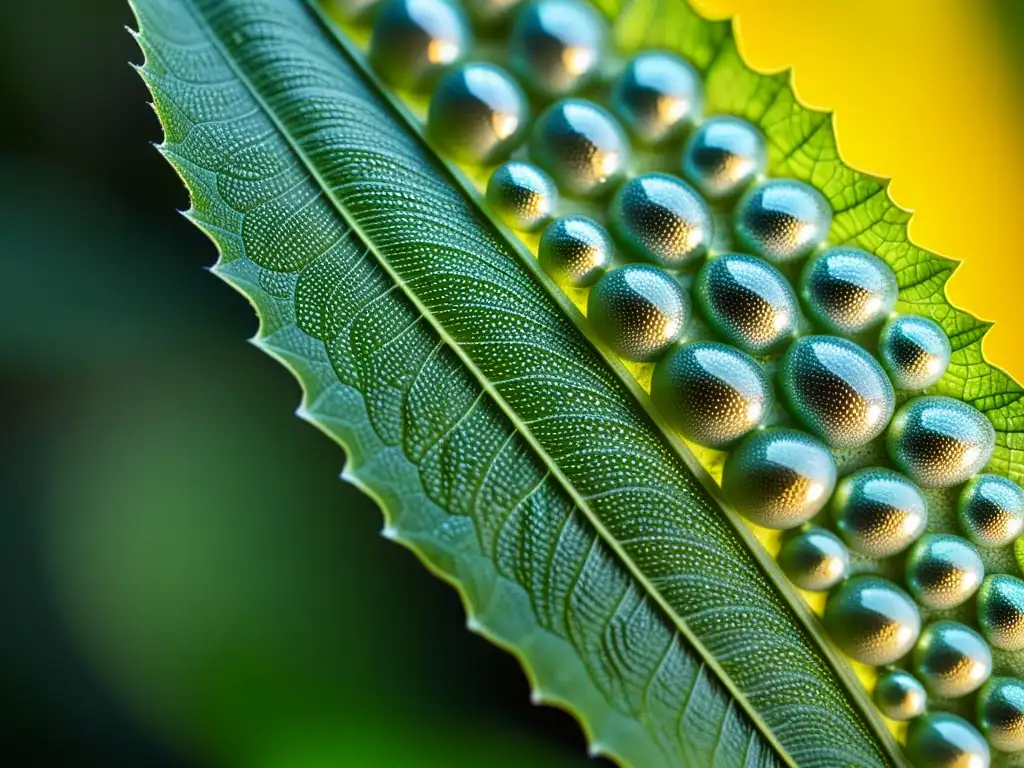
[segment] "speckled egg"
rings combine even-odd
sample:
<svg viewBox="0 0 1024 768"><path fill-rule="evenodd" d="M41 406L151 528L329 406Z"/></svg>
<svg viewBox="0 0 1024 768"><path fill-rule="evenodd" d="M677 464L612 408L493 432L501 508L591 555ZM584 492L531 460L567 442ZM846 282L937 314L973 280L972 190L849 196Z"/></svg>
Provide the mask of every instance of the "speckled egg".
<svg viewBox="0 0 1024 768"><path fill-rule="evenodd" d="M552 99L576 93L591 82L598 73L606 45L606 25L600 14L589 4L580 0L537 0L523 6L516 15L508 45L510 66L527 89L541 98Z"/></svg>
<svg viewBox="0 0 1024 768"><path fill-rule="evenodd" d="M388 0L377 15L373 28L369 52L370 63L383 80L392 87L416 90L424 90L433 86L446 69L463 59L471 44L471 35L468 22L458 5L448 0Z"/></svg>
<svg viewBox="0 0 1024 768"><path fill-rule="evenodd" d="M1016 678L1004 677L996 677L989 680L980 691L977 705L978 723L982 732L992 746L1003 752L1012 753L1024 750L1024 681Z"/></svg>
<svg viewBox="0 0 1024 768"><path fill-rule="evenodd" d="M529 163L510 161L498 167L491 176L486 191L486 200L493 213L510 227L520 231L532 232L544 226L550 219L558 203L558 191L553 180L541 169Z"/></svg>
<svg viewBox="0 0 1024 768"><path fill-rule="evenodd" d="M908 730L905 751L915 768L989 768L990 762L989 747L979 732L968 722L959 716L945 712L932 712L913 720Z"/></svg>
<svg viewBox="0 0 1024 768"><path fill-rule="evenodd" d="M688 140L683 154L682 169L683 176L707 198L713 200L724 200L737 195L764 171L766 163L766 150L764 138L756 128L745 120L731 116L716 116L705 120Z"/></svg>
<svg viewBox="0 0 1024 768"><path fill-rule="evenodd" d="M763 182L749 190L739 201L734 214L735 234L745 250L777 264L798 260L807 256L825 241L831 222L831 210L824 196L816 189L807 184L793 180L777 179Z"/></svg>
<svg viewBox="0 0 1024 768"><path fill-rule="evenodd" d="M999 475L983 474L972 478L961 491L958 502L958 519L961 529L970 540L980 547L991 548L1004 546L1015 540L1024 526L1024 492L1019 485Z"/></svg>
<svg viewBox="0 0 1024 768"><path fill-rule="evenodd" d="M614 253L610 236L604 228L594 220L584 216L567 216L552 222L544 231L539 244L538 257L541 268L561 286L582 287L591 285L599 279L612 264Z"/></svg>
<svg viewBox="0 0 1024 768"><path fill-rule="evenodd" d="M864 250L848 247L836 247L829 249L810 260L803 270L800 282L801 297L810 317L828 332L843 335L858 335L881 323L893 310L897 302L899 289L894 272L885 262Z"/></svg>
<svg viewBox="0 0 1024 768"><path fill-rule="evenodd" d="M905 567L906 583L910 592L920 604L933 609L948 609L960 605L973 595L981 585L985 570L983 562L974 546L961 537L947 534L927 534L917 541L910 550Z"/></svg>
<svg viewBox="0 0 1024 768"><path fill-rule="evenodd" d="M849 563L849 554L847 548L836 535L824 528L813 526L784 541L777 556L777 561L785 574L800 589L811 591L825 591L830 589L845 577Z"/></svg>
<svg viewBox="0 0 1024 768"><path fill-rule="evenodd" d="M914 315L900 315L891 319L884 325L879 338L878 349L882 364L896 388L908 391L919 391L931 386L942 378L951 361L951 344L946 334L940 326L930 319Z"/></svg>
<svg viewBox="0 0 1024 768"><path fill-rule="evenodd" d="M888 557L903 551L921 535L925 528L928 517L927 503L918 487L899 473L883 468L867 468L855 472L840 481L832 498L830 510L838 530L851 549L870 557Z"/></svg>
<svg viewBox="0 0 1024 768"><path fill-rule="evenodd" d="M927 694L922 684L911 674L903 670L895 669L881 675L876 682L873 694L873 700L883 715L893 720L902 721L913 719L924 712L927 702Z"/></svg>
<svg viewBox="0 0 1024 768"><path fill-rule="evenodd" d="M932 695L944 698L953 698L967 695L982 686L991 674L993 661L989 647L977 632L964 624L955 621L941 620L928 625L921 634L914 651L913 662L915 673Z"/></svg>
<svg viewBox="0 0 1024 768"><path fill-rule="evenodd" d="M685 61L671 53L656 51L638 53L629 61L613 86L611 98L612 109L634 139L644 145L656 145L677 137L699 119L701 111L701 80L696 71Z"/></svg>
<svg viewBox="0 0 1024 768"><path fill-rule="evenodd" d="M1024 581L1016 577L1003 574L997 574L986 577L978 593L977 606L978 625L985 637L994 647L1009 651L1018 651L1024 649Z"/></svg>
<svg viewBox="0 0 1024 768"><path fill-rule="evenodd" d="M831 592L826 603L823 620L830 637L848 657L865 664L879 666L895 662L911 650L920 633L920 618L917 608L911 598L893 583L875 576L855 576L845 582Z"/></svg>

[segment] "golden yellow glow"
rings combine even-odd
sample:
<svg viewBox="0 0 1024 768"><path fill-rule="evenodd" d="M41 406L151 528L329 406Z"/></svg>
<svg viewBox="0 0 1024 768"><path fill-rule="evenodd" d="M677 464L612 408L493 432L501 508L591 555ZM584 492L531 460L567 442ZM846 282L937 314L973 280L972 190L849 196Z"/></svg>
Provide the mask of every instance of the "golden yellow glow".
<svg viewBox="0 0 1024 768"><path fill-rule="evenodd" d="M663 95L658 98L657 105L657 110L660 120L667 125L672 125L685 115L688 105L686 101L670 95Z"/></svg>
<svg viewBox="0 0 1024 768"><path fill-rule="evenodd" d="M809 504L817 501L822 497L825 492L825 487L819 483L813 483L808 488L806 492L806 499Z"/></svg>
<svg viewBox="0 0 1024 768"><path fill-rule="evenodd" d="M518 128L520 123L519 118L513 114L495 112L492 116L491 121L493 131L498 139L504 140L513 135Z"/></svg>
<svg viewBox="0 0 1024 768"><path fill-rule="evenodd" d="M459 46L454 42L450 40L440 39L435 39L430 41L428 45L427 56L429 61L434 64L448 64L454 61L459 53Z"/></svg>
<svg viewBox="0 0 1024 768"><path fill-rule="evenodd" d="M592 68L595 58L595 53L593 49L585 47L568 47L563 51L562 58L562 64L568 74L578 76L587 72Z"/></svg>

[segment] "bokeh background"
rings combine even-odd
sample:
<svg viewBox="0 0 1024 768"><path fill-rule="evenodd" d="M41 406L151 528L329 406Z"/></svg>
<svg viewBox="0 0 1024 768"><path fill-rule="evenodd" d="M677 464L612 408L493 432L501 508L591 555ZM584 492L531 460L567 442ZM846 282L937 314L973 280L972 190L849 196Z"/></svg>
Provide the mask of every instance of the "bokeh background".
<svg viewBox="0 0 1024 768"><path fill-rule="evenodd" d="M337 479L345 458L333 444L293 416L300 391L281 367L244 342L257 326L245 301L203 270L216 258L212 246L176 212L188 203L178 180L150 145L160 134L143 86L126 63L140 58L124 27L132 22L125 0L0 2L0 557L0 748L20 764L250 767L587 765L579 730L567 714L529 705L527 682L513 659L467 631L456 593L428 575L411 554L379 537L380 517L374 505ZM738 14L741 46L750 63L766 71L796 65L796 89L809 104L836 109L843 156L856 167L893 178L896 202L917 211L911 230L918 243L965 262L949 289L954 301L998 324L986 347L991 360L1024 378L1024 314L1019 202L1024 168L1024 2L1006 0L700 0L699 7L719 18Z"/></svg>

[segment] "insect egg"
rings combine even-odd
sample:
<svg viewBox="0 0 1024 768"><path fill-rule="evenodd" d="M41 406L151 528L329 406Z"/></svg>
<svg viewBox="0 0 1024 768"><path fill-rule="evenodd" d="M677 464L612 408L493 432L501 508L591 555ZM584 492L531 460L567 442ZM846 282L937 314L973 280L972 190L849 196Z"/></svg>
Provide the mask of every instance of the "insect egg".
<svg viewBox="0 0 1024 768"><path fill-rule="evenodd" d="M938 697L951 698L962 696L977 690L990 676L992 669L992 656L989 647L978 633L969 627L956 621L942 620L933 623L925 628L914 650L913 661L916 674L930 693Z"/></svg>
<svg viewBox="0 0 1024 768"><path fill-rule="evenodd" d="M825 240L830 226L832 213L827 201L817 189L799 181L781 179L765 181L746 192L735 209L734 228L739 241L752 253L777 264L798 260L808 255Z"/></svg>
<svg viewBox="0 0 1024 768"><path fill-rule="evenodd" d="M698 274L694 286L694 296L706 320L715 330L729 341L750 354L764 355L795 335L797 327L798 311L795 294L784 276L774 267L761 259L738 254L724 254L707 261Z"/></svg>
<svg viewBox="0 0 1024 768"><path fill-rule="evenodd" d="M766 160L765 142L760 132L749 123L739 118L728 116L717 116L705 120L689 139L683 152L682 175L706 197L713 200L720 200L735 196L764 171Z"/></svg>
<svg viewBox="0 0 1024 768"><path fill-rule="evenodd" d="M727 457L722 474L722 488L731 505L745 517L760 526L776 529L789 529L804 523L816 514L827 502L835 485L836 468L833 456L820 441L802 432L784 428L771 428L748 435Z"/></svg>
<svg viewBox="0 0 1024 768"><path fill-rule="evenodd" d="M615 119L608 111L594 103L580 99L566 99L551 106L540 115L531 136L530 149L532 158L552 175L562 190L568 195L584 198L596 197L612 188L623 178L629 163L630 152L628 139Z"/></svg>
<svg viewBox="0 0 1024 768"><path fill-rule="evenodd" d="M958 502L958 518L961 529L969 539L979 546L988 548L1006 545L1013 541L1024 527L1024 490L1014 482L996 474L981 474L969 481L961 491Z"/></svg>
<svg viewBox="0 0 1024 768"><path fill-rule="evenodd" d="M606 30L603 20L589 4L578 0L537 0L526 5L517 13L509 41L509 59L512 68L530 91L543 98L559 98L576 92L589 83L597 73L605 47Z"/></svg>
<svg viewBox="0 0 1024 768"><path fill-rule="evenodd" d="M724 448L761 424L771 410L772 400L771 387L760 365L744 353L730 346L715 342L694 342L680 347L661 360L654 371L651 386L651 397L658 410L674 429L687 439L705 447Z"/></svg>
<svg viewBox="0 0 1024 768"><path fill-rule="evenodd" d="M780 388L794 416L833 448L853 448L864 444L881 434L889 422L895 406L895 393L882 368L866 351L848 340L832 336L805 336L792 344L781 361L779 371Z"/></svg>
<svg viewBox="0 0 1024 768"><path fill-rule="evenodd" d="M828 332L844 335L856 335L878 324L893 311L898 297L899 288L895 274L885 262L868 252L856 248L839 247L828 249L807 263L801 277L801 295L811 317Z"/></svg>
<svg viewBox="0 0 1024 768"><path fill-rule="evenodd" d="M611 227L623 247L635 256L668 269L679 269L704 255L710 245L713 233L711 215L702 199L685 183L667 174L653 173L635 177L621 186L613 199L610 210Z"/></svg>
<svg viewBox="0 0 1024 768"><path fill-rule="evenodd" d="M690 65L675 55L661 52L645 52L637 55L628 63L614 85L611 97L612 109L635 139L643 144L655 145L677 136L700 117L701 105L701 84L699 76Z"/></svg>
<svg viewBox="0 0 1024 768"><path fill-rule="evenodd" d="M925 396L910 400L901 407L890 424L886 439L889 455L895 465L923 488L950 487L965 482L987 464L995 448L995 431L989 419L972 406L949 397Z"/></svg>
<svg viewBox="0 0 1024 768"><path fill-rule="evenodd" d="M470 45L471 37L467 21L458 6L448 0L389 0L381 9L374 24L370 45L369 58L374 70L392 87L421 90L433 85L445 69L462 59Z"/></svg>
<svg viewBox="0 0 1024 768"><path fill-rule="evenodd" d="M584 216L571 216L558 219L550 224L544 231L540 241L538 255L540 265L549 276L561 285L576 287L589 286L598 280L610 266L613 256L613 248L610 236L602 226L592 219Z"/></svg>
<svg viewBox="0 0 1024 768"><path fill-rule="evenodd" d="M830 589L845 577L849 562L849 554L847 548L839 538L825 528L811 527L786 540L778 553L777 560L782 570L797 587L811 591L822 591Z"/></svg>
<svg viewBox="0 0 1024 768"><path fill-rule="evenodd" d="M512 161L504 164L496 169L489 180L486 192L486 199L493 212L512 229L529 232L537 230L549 220L558 202L558 191L552 179L540 169L528 163Z"/></svg>
<svg viewBox="0 0 1024 768"><path fill-rule="evenodd" d="M997 677L988 681L980 692L977 705L979 724L983 733L991 745L1003 752L1012 753L1024 750L1024 682L1018 679L1005 677Z"/></svg>
<svg viewBox="0 0 1024 768"><path fill-rule="evenodd" d="M911 549L906 562L906 583L911 593L920 604L933 609L946 609L955 607L966 601L979 587L984 576L984 566L978 553L970 543L960 537L946 534L928 534L919 539Z"/></svg>
<svg viewBox="0 0 1024 768"><path fill-rule="evenodd" d="M888 321L883 327L879 340L879 354L882 364L897 388L910 391L922 390L938 382L948 367L951 357L951 347L948 337L939 325L930 319L914 315L900 315Z"/></svg>
<svg viewBox="0 0 1024 768"><path fill-rule="evenodd" d="M830 593L824 611L824 624L833 640L847 656L861 663L878 666L893 663L910 651L920 632L920 619L918 611L910 597L894 584L882 578L871 576L855 576L842 584Z"/></svg>
<svg viewBox="0 0 1024 768"><path fill-rule="evenodd" d="M987 577L978 593L977 608L978 624L986 638L994 647L1009 651L1018 651L1024 648L1024 582L1013 576L997 574Z"/></svg>
<svg viewBox="0 0 1024 768"><path fill-rule="evenodd" d="M529 113L524 94L512 78L499 67L484 63L472 63L444 75L434 92L429 106L428 127L431 138L440 148L460 161L477 164L490 164L506 157L515 147L521 137L529 119Z"/></svg>
<svg viewBox="0 0 1024 768"><path fill-rule="evenodd" d="M927 701L927 694L922 684L911 673L896 669L888 672L878 678L873 693L873 700L882 714L891 719L901 721L913 719L924 712Z"/></svg>
<svg viewBox="0 0 1024 768"><path fill-rule="evenodd" d="M591 291L588 300L587 316L598 337L620 356L631 361L649 361L655 359L682 337L690 317L690 303L686 292L667 272L652 266L631 264L613 270L600 279Z"/></svg>
<svg viewBox="0 0 1024 768"><path fill-rule="evenodd" d="M831 514L842 537L853 550L871 557L887 557L901 552L921 535L927 522L928 512L927 503L919 489L905 477L889 469L867 468L853 473L840 481L831 502Z"/></svg>
<svg viewBox="0 0 1024 768"><path fill-rule="evenodd" d="M968 722L955 714L944 712L931 712L913 720L908 730L905 751L912 764L920 768L988 768L990 761L989 747L979 732Z"/></svg>

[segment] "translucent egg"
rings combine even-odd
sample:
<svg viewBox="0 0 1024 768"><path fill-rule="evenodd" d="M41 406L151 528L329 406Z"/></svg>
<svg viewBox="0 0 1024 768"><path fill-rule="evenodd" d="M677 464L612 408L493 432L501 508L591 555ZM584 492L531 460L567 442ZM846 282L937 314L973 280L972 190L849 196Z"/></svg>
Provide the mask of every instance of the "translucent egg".
<svg viewBox="0 0 1024 768"><path fill-rule="evenodd" d="M551 217L558 203L558 192L554 182L544 171L528 163L512 161L499 166L492 175L487 186L486 199L493 212L511 228L521 231L532 232L545 225Z"/></svg>
<svg viewBox="0 0 1024 768"><path fill-rule="evenodd" d="M517 145L521 139L529 120L529 111L524 94L514 80L501 68L488 63L472 63L448 73L439 83L430 102L428 116L428 131L435 144L451 156L462 162L485 165L504 159Z"/></svg>
<svg viewBox="0 0 1024 768"><path fill-rule="evenodd" d="M1001 547L1010 543L1019 535L1024 525L1024 490L1014 482L996 474L981 474L969 481L961 491L958 502L958 518L961 529L968 538L979 546L987 548Z"/></svg>
<svg viewBox="0 0 1024 768"><path fill-rule="evenodd" d="M596 10L581 0L538 0L522 7L517 13L511 33L508 50L511 67L528 90L543 98L553 99L573 94L592 81L598 72L606 43L606 30L604 21Z"/></svg>
<svg viewBox="0 0 1024 768"><path fill-rule="evenodd" d="M886 439L889 455L896 466L922 487L929 488L950 487L964 482L982 469L988 462L995 447L995 431L990 421L974 407L949 397L925 396L910 400L898 410L890 425Z"/></svg>
<svg viewBox="0 0 1024 768"><path fill-rule="evenodd" d="M730 346L715 342L694 342L678 348L661 360L654 371L651 386L651 396L655 405L671 427L687 439L705 447L724 448L763 423L771 409L773 400L771 387L761 366L746 354Z"/></svg>
<svg viewBox="0 0 1024 768"><path fill-rule="evenodd" d="M710 118L703 122L688 141L684 150L682 164L682 175L707 198L713 200L723 200L737 195L758 176L764 172L766 161L766 150L764 138L756 128L745 120L730 116L719 116Z"/></svg>
<svg viewBox="0 0 1024 768"><path fill-rule="evenodd" d="M893 310L897 302L899 290L894 271L884 262L870 253L856 248L837 247L828 249L808 262L803 271L800 282L801 296L810 316L828 332L843 335L859 334L881 323Z"/></svg>
<svg viewBox="0 0 1024 768"><path fill-rule="evenodd" d="M959 716L945 712L932 712L914 720L908 729L905 752L915 768L990 768L990 751L983 737L971 724Z"/></svg>
<svg viewBox="0 0 1024 768"><path fill-rule="evenodd" d="M614 254L610 236L604 228L594 220L584 216L568 216L556 220L545 229L540 241L538 255L540 265L549 276L562 286L583 287L591 285L599 279L611 265Z"/></svg>
<svg viewBox="0 0 1024 768"><path fill-rule="evenodd" d="M917 541L911 549L906 562L906 582L910 592L920 604L933 609L948 609L960 605L973 595L981 585L985 569L977 550L967 541L957 536L945 534L927 534Z"/></svg>
<svg viewBox="0 0 1024 768"><path fill-rule="evenodd" d="M991 675L993 659L989 647L978 632L957 621L941 620L928 625L921 634L913 653L913 663L916 675L932 695L943 698L953 698L963 696L977 690Z"/></svg>
<svg viewBox="0 0 1024 768"><path fill-rule="evenodd" d="M854 576L831 592L826 603L823 620L830 637L847 656L864 664L880 666L895 662L911 650L920 633L920 618L917 608L911 598L893 583L875 576Z"/></svg>
<svg viewBox="0 0 1024 768"><path fill-rule="evenodd" d="M849 563L849 554L847 548L837 536L826 529L818 527L811 527L785 541L777 556L777 560L784 573L799 588L810 591L825 591L830 589L845 577Z"/></svg>
<svg viewBox="0 0 1024 768"><path fill-rule="evenodd" d="M667 174L652 173L635 177L621 186L612 202L609 212L612 230L623 247L634 256L669 269L677 270L706 255L714 233L711 215L702 199L685 183Z"/></svg>
<svg viewBox="0 0 1024 768"><path fill-rule="evenodd" d="M786 278L773 266L758 258L737 254L724 254L707 261L698 274L694 286L695 300L705 318L715 331L742 350L755 355L764 355L792 339L796 333L799 314L795 295Z"/></svg>
<svg viewBox="0 0 1024 768"><path fill-rule="evenodd" d="M615 82L611 96L612 109L632 136L642 144L655 145L676 137L699 119L701 110L701 80L696 71L686 62L673 54L662 52L643 52L633 57Z"/></svg>
<svg viewBox="0 0 1024 768"><path fill-rule="evenodd" d="M853 473L840 481L832 498L830 509L838 530L851 549L870 557L888 557L903 551L921 535L925 528L928 517L927 503L918 487L899 473L884 468L866 468Z"/></svg>
<svg viewBox="0 0 1024 768"><path fill-rule="evenodd" d="M918 391L933 385L941 379L947 369L951 359L951 346L947 336L941 327L930 319L914 315L900 315L888 321L883 327L879 341L879 356L894 385L901 390Z"/></svg>
<svg viewBox="0 0 1024 768"><path fill-rule="evenodd" d="M827 201L817 189L799 181L780 179L765 181L749 190L740 200L734 213L734 227L737 238L750 252L777 264L798 260L807 256L825 241L831 222L832 213Z"/></svg>
<svg viewBox="0 0 1024 768"><path fill-rule="evenodd" d="M988 681L980 692L977 705L978 722L982 732L991 745L1002 752L1012 753L1024 750L1024 682L1019 679L1006 677L996 677Z"/></svg>
<svg viewBox="0 0 1024 768"><path fill-rule="evenodd" d="M510 20L513 14L524 0L462 0L462 4L475 27L481 30L491 31Z"/></svg>
<svg viewBox="0 0 1024 768"><path fill-rule="evenodd" d="M598 337L620 356L631 361L653 361L682 337L690 317L689 298L684 289L665 271L648 265L626 265L613 270L600 279L591 291L588 300L587 317Z"/></svg>
<svg viewBox="0 0 1024 768"><path fill-rule="evenodd" d="M878 678L873 693L873 700L882 714L891 719L899 721L911 720L924 712L927 702L927 694L922 684L912 675L905 671L896 669L888 672Z"/></svg>
<svg viewBox="0 0 1024 768"><path fill-rule="evenodd" d="M532 158L550 173L564 192L573 197L592 198L608 192L622 180L629 165L630 151L628 139L616 120L608 111L594 103L580 99L566 99L551 106L540 115L531 136L530 151Z"/></svg>
<svg viewBox="0 0 1024 768"><path fill-rule="evenodd" d="M987 576L978 593L977 606L978 623L982 632L992 646L1006 651L1018 651L1024 649L1024 582L1013 576L1001 574Z"/></svg>
<svg viewBox="0 0 1024 768"><path fill-rule="evenodd" d="M459 62L465 55L471 43L471 35L467 21L458 5L448 0L389 0L381 9L374 24L370 45L369 58L374 70L392 87L416 90L425 90L432 86L447 68Z"/></svg>
<svg viewBox="0 0 1024 768"><path fill-rule="evenodd" d="M731 505L742 515L756 524L767 528L786 529L796 527L813 517L827 502L835 485L836 469L834 458L825 445L811 436L796 430L781 428L771 428L749 434L729 455L723 468L722 488Z"/></svg>
<svg viewBox="0 0 1024 768"><path fill-rule="evenodd" d="M833 448L852 448L865 444L882 433L891 419L895 405L895 395L892 386L878 362L859 346L845 339L832 336L805 336L792 343L779 365L779 382L783 397L795 417Z"/></svg>

